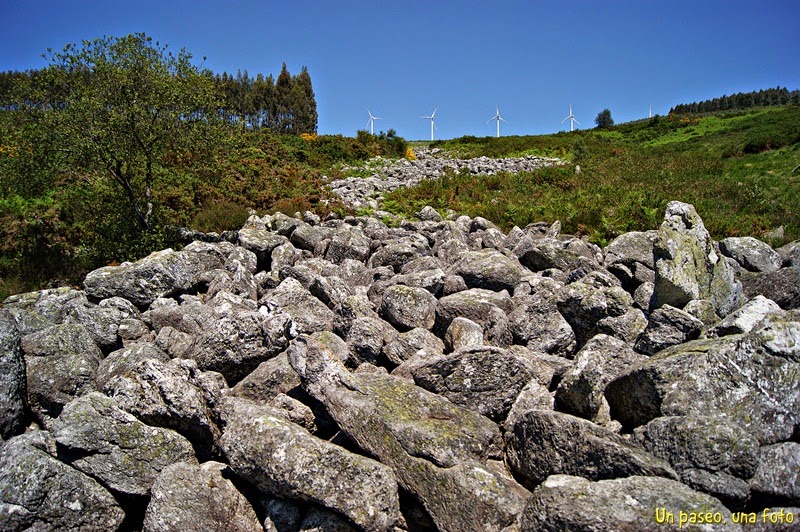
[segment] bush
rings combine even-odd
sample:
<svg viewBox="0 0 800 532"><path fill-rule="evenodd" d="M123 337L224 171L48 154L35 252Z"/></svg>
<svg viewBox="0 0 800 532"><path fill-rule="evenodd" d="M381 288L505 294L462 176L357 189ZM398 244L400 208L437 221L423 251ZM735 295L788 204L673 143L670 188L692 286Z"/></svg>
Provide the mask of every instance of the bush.
<svg viewBox="0 0 800 532"><path fill-rule="evenodd" d="M202 207L194 217L189 228L203 232L215 232L220 233L227 230L231 230L240 229L244 224L250 215L249 209L241 204L229 201L207 204Z"/></svg>

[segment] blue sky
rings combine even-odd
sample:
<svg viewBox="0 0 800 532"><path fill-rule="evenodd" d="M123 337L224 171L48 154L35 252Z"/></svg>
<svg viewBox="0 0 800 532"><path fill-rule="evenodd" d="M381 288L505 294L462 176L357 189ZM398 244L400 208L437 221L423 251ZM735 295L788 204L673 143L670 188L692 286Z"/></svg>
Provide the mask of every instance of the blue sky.
<svg viewBox="0 0 800 532"><path fill-rule="evenodd" d="M350 136L367 125L367 109L380 118L375 131L392 128L407 139L429 138L429 122L420 118L438 108L436 138L495 135L495 125L486 123L494 114L496 104L509 124L502 124L502 134L516 135L548 133L569 128L561 122L572 104L581 128L593 127L596 114L608 107L617 123L647 117L651 105L654 114L665 114L673 105L780 85L792 89L800 88L800 0L533 1L335 1L275 0L51 1L0 0L3 30L0 34L0 70L23 70L45 66L40 54L47 48L60 49L67 43L101 36L143 32L175 49L184 47L214 72L278 73L284 60L292 74L307 66L317 97L320 133L339 133Z"/></svg>

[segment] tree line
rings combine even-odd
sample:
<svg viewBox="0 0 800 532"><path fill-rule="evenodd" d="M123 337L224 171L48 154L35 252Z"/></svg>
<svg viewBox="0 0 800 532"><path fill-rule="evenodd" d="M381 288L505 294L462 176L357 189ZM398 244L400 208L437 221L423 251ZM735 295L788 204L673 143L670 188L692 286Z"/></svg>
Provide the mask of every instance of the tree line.
<svg viewBox="0 0 800 532"><path fill-rule="evenodd" d="M312 82L308 69L304 66L299 74L292 75L284 62L276 80L272 74L265 76L259 73L254 77L249 76L247 71L238 71L235 76L227 73L215 74L207 70L197 70L196 75L207 79L213 89L203 107L192 110L192 115L204 114L227 123L241 126L243 130L255 130L268 129L280 134L312 134L317 132L318 116ZM0 110L8 111L29 110L62 110L67 104L69 97L79 89L79 85L96 84L103 74L92 70L95 65L84 57L80 66L75 63L77 47L71 46L63 52L45 57L53 63L46 68L37 70L0 72ZM176 71L172 74L177 77L184 75ZM147 68L148 64L142 63L139 68ZM59 73L58 79L54 79L54 73ZM71 50L73 54L63 55Z"/></svg>
<svg viewBox="0 0 800 532"><path fill-rule="evenodd" d="M761 107L796 104L800 104L800 90L789 91L787 88L778 87L743 93L737 93L699 102L694 102L687 104L680 104L670 109L669 114L692 114L709 113L730 110L741 110L756 107Z"/></svg>

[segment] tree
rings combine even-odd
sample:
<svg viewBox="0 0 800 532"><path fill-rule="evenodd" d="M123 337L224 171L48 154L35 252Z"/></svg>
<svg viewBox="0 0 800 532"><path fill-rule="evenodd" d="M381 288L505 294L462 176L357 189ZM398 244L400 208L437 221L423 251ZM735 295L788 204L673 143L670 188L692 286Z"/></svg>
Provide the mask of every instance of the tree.
<svg viewBox="0 0 800 532"><path fill-rule="evenodd" d="M596 118L595 121L597 128L608 128L613 126L614 122L611 115L611 111L609 109L605 109L599 113Z"/></svg>
<svg viewBox="0 0 800 532"><path fill-rule="evenodd" d="M43 91L58 95L57 101L38 109L38 116L43 126L51 128L57 138L56 148L64 151L70 163L91 173L98 172L112 179L119 187L131 208L137 223L143 229L150 229L153 210L153 183L158 170L169 151L186 149L180 144L196 130L208 124L215 104L212 77L191 64L191 55L183 49L175 55L146 35L138 33L120 37L108 37L66 46L62 52L53 53L49 50L45 57L51 63L42 71Z"/></svg>
<svg viewBox="0 0 800 532"><path fill-rule="evenodd" d="M294 120L292 132L296 134L307 133L316 133L317 129L318 116L316 108L315 96L313 90L310 76L306 67L303 67L301 73L295 77L291 91L292 114Z"/></svg>

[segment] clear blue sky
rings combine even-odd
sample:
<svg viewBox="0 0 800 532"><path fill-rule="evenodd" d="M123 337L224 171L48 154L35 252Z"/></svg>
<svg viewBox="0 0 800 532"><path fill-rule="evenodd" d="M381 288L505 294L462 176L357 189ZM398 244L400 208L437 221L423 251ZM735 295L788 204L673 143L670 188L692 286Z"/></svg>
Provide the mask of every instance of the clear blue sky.
<svg viewBox="0 0 800 532"><path fill-rule="evenodd" d="M40 54L47 48L60 49L67 43L103 36L143 32L175 49L184 47L214 72L278 74L283 61L294 75L305 65L311 76L318 104L319 132L351 135L367 126L367 108L380 118L375 131L392 128L407 139L429 138L429 122L418 117L436 109L437 138L494 135L495 127L486 123L494 114L496 104L509 125L502 124L502 133L518 135L556 132L569 126L561 123L571 103L581 128L593 127L597 113L608 107L617 123L648 116L650 104L654 114L665 114L673 105L781 85L793 90L800 87L800 0L660 0L444 1L226 0L141 0L65 1L1 0L0 70L23 70L45 66Z"/></svg>

